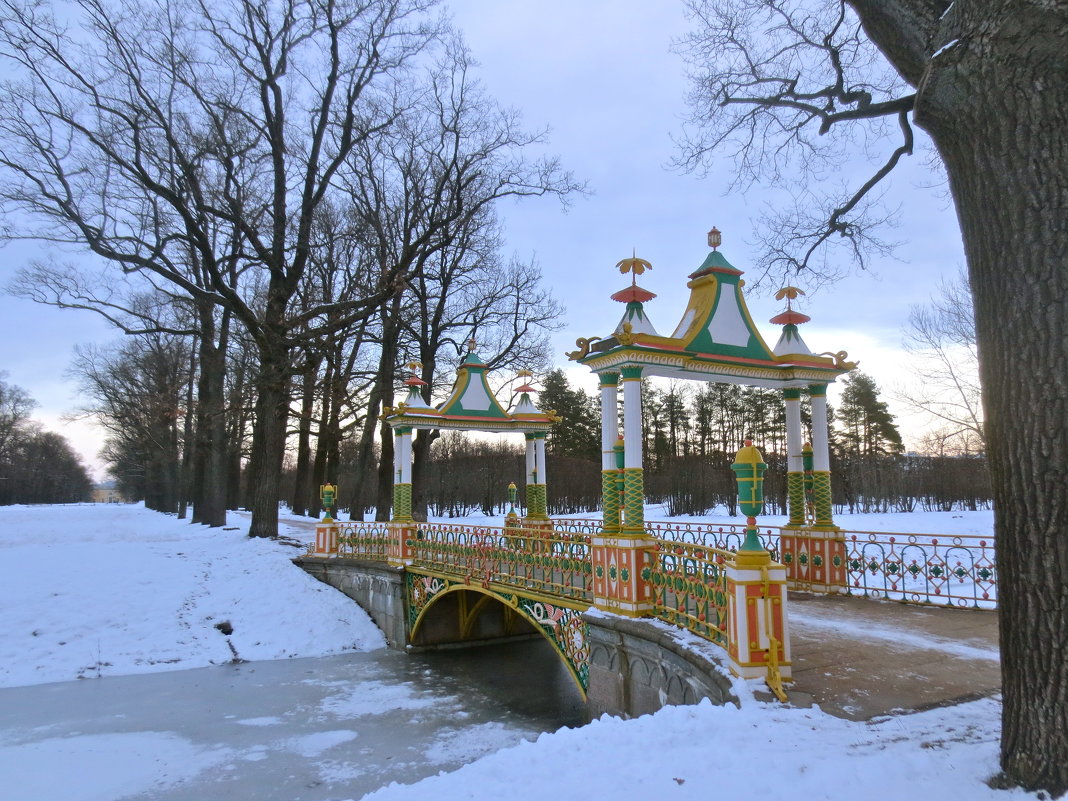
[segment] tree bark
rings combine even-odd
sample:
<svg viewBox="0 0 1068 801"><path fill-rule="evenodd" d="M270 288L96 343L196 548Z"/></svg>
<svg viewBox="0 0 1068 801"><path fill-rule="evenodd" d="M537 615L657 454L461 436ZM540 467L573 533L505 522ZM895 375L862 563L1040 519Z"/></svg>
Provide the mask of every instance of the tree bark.
<svg viewBox="0 0 1068 801"><path fill-rule="evenodd" d="M1068 3L1003 1L983 3L958 2L935 27L928 28L928 61L918 84L915 121L930 133L945 163L962 230L975 306L977 339L995 507L1003 693L1001 763L1007 782L1059 794L1068 791L1068 422L1068 47ZM868 26L867 2L855 4L876 44L893 60L894 48L878 25Z"/></svg>
<svg viewBox="0 0 1068 801"><path fill-rule="evenodd" d="M205 302L199 310L200 314L198 404L196 443L196 479L192 522L206 524L213 527L223 526L226 522L226 474L227 440L225 405L226 333L229 315L224 314L219 331L215 326L214 308Z"/></svg>
<svg viewBox="0 0 1068 801"><path fill-rule="evenodd" d="M269 344L260 347L260 365L255 386L256 397L249 476L252 518L249 537L278 537L278 506L290 400L289 386L290 372L287 349L279 342L275 347Z"/></svg>
<svg viewBox="0 0 1068 801"><path fill-rule="evenodd" d="M291 511L296 515L307 515L312 504L314 477L311 471L311 428L315 402L315 391L321 359L312 357L309 353L306 359L301 388L301 410L298 428L297 459L293 494L291 502Z"/></svg>

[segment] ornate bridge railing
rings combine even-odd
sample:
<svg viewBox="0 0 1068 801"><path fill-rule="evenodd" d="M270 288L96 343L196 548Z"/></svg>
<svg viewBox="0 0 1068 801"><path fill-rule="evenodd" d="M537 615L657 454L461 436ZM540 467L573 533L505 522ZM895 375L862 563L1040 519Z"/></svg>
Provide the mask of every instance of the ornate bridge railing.
<svg viewBox="0 0 1068 801"><path fill-rule="evenodd" d="M846 549L846 566L850 593L919 604L993 609L997 607L997 570L994 562L994 538L974 535L943 535L845 531Z"/></svg>
<svg viewBox="0 0 1068 801"><path fill-rule="evenodd" d="M649 536L669 541L694 543L731 552L736 552L745 538L745 523L729 524L690 522L645 521L645 530ZM554 518L554 527L559 531L568 531L598 534L603 530L601 520L572 518ZM764 526L760 528L759 535L762 546L769 551L773 559L778 560L779 532L777 527Z"/></svg>
<svg viewBox="0 0 1068 801"><path fill-rule="evenodd" d="M726 550L697 544L687 541L654 537L648 579L652 586L653 616L688 630L723 647L728 648L728 601L727 578L724 563L732 557L732 553Z"/></svg>
<svg viewBox="0 0 1068 801"><path fill-rule="evenodd" d="M338 522L338 545L337 552L339 556L377 561L384 561L388 558L389 546L392 536L390 522Z"/></svg>
<svg viewBox="0 0 1068 801"><path fill-rule="evenodd" d="M992 536L921 534L843 530L837 533L843 540L846 583L841 589L850 594L924 605L993 609L997 607L997 572L994 558L995 544ZM651 537L664 541L695 544L735 553L744 538L744 524L646 521L646 531ZM791 560L780 548L782 527L761 525L759 532L761 543L776 561ZM553 522L558 529L598 533L600 521L592 519L560 519Z"/></svg>
<svg viewBox="0 0 1068 801"><path fill-rule="evenodd" d="M589 535L532 528L494 528L445 523L419 523L413 528L409 545L413 566L461 577L484 586L493 583L525 591L576 601L592 602L592 572Z"/></svg>

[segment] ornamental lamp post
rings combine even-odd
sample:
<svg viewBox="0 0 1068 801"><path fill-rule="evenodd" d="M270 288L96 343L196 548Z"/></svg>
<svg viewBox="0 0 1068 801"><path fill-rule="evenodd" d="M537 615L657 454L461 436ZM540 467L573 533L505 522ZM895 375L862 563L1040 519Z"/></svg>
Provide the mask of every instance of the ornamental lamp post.
<svg viewBox="0 0 1068 801"><path fill-rule="evenodd" d="M335 503L337 487L328 483L320 486L320 499L324 512L323 523L334 523L331 513Z"/></svg>
<svg viewBox="0 0 1068 801"><path fill-rule="evenodd" d="M745 539L738 551L738 561L748 564L765 564L770 562L770 555L760 543L755 517L763 512L763 476L767 469L757 448L753 447L752 440L746 439L743 447L738 452L735 460L731 467L735 474L738 485L738 499L741 510L747 517Z"/></svg>
<svg viewBox="0 0 1068 801"><path fill-rule="evenodd" d="M516 508L517 496L517 486L514 482L510 482L507 489L510 508L506 516L505 527L518 527L519 520Z"/></svg>

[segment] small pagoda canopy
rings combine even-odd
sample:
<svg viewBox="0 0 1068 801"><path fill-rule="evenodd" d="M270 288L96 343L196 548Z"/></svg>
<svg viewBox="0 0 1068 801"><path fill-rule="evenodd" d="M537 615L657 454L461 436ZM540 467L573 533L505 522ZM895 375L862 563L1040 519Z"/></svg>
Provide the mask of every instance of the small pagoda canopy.
<svg viewBox="0 0 1068 801"><path fill-rule="evenodd" d="M530 398L530 393L537 391L527 383L518 388L520 399L512 413L508 412L497 399L488 382L487 366L475 351L473 345L459 366L454 384L448 399L437 407L431 407L422 398L423 381L414 376L405 382L409 389L407 399L395 408L386 408L383 418L392 428L403 427L430 429L536 432L549 431L556 418L537 409ZM417 369L422 366L412 364L410 368ZM525 370L520 377L530 376Z"/></svg>
<svg viewBox="0 0 1068 801"><path fill-rule="evenodd" d="M656 295L633 284L611 297L627 304L627 311L616 330L607 338L595 337L577 340L579 349L567 355L595 372L615 371L624 366L641 366L643 375L735 383L777 388L800 387L815 383L828 383L852 368L841 351L838 355L815 355L807 348L796 327L809 319L788 305L801 292L789 287L776 296L789 298L787 310L770 321L785 326L775 350L769 348L749 313L743 291L742 271L732 265L718 248L721 242L720 232L714 228L709 233L710 251L698 268L688 276L689 300L681 319L670 336L657 336L643 305ZM633 257L617 264L624 273L628 264L636 275L651 267L646 261Z"/></svg>

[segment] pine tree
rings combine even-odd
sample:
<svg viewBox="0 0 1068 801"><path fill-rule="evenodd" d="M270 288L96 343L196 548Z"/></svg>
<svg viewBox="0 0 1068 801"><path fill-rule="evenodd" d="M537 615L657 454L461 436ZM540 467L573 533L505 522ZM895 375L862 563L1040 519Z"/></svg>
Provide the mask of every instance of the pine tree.
<svg viewBox="0 0 1068 801"><path fill-rule="evenodd" d="M546 446L549 454L598 461L600 453L600 422L596 403L589 395L580 389L575 389L570 386L562 370L554 369L547 374L544 380L544 389L539 393L538 406L545 411L552 411L563 419L554 425L547 439Z"/></svg>
<svg viewBox="0 0 1068 801"><path fill-rule="evenodd" d="M886 403L880 400L878 387L872 377L855 370L845 381L837 416L841 429L842 452L851 456L897 455L902 453L904 449L900 433Z"/></svg>

